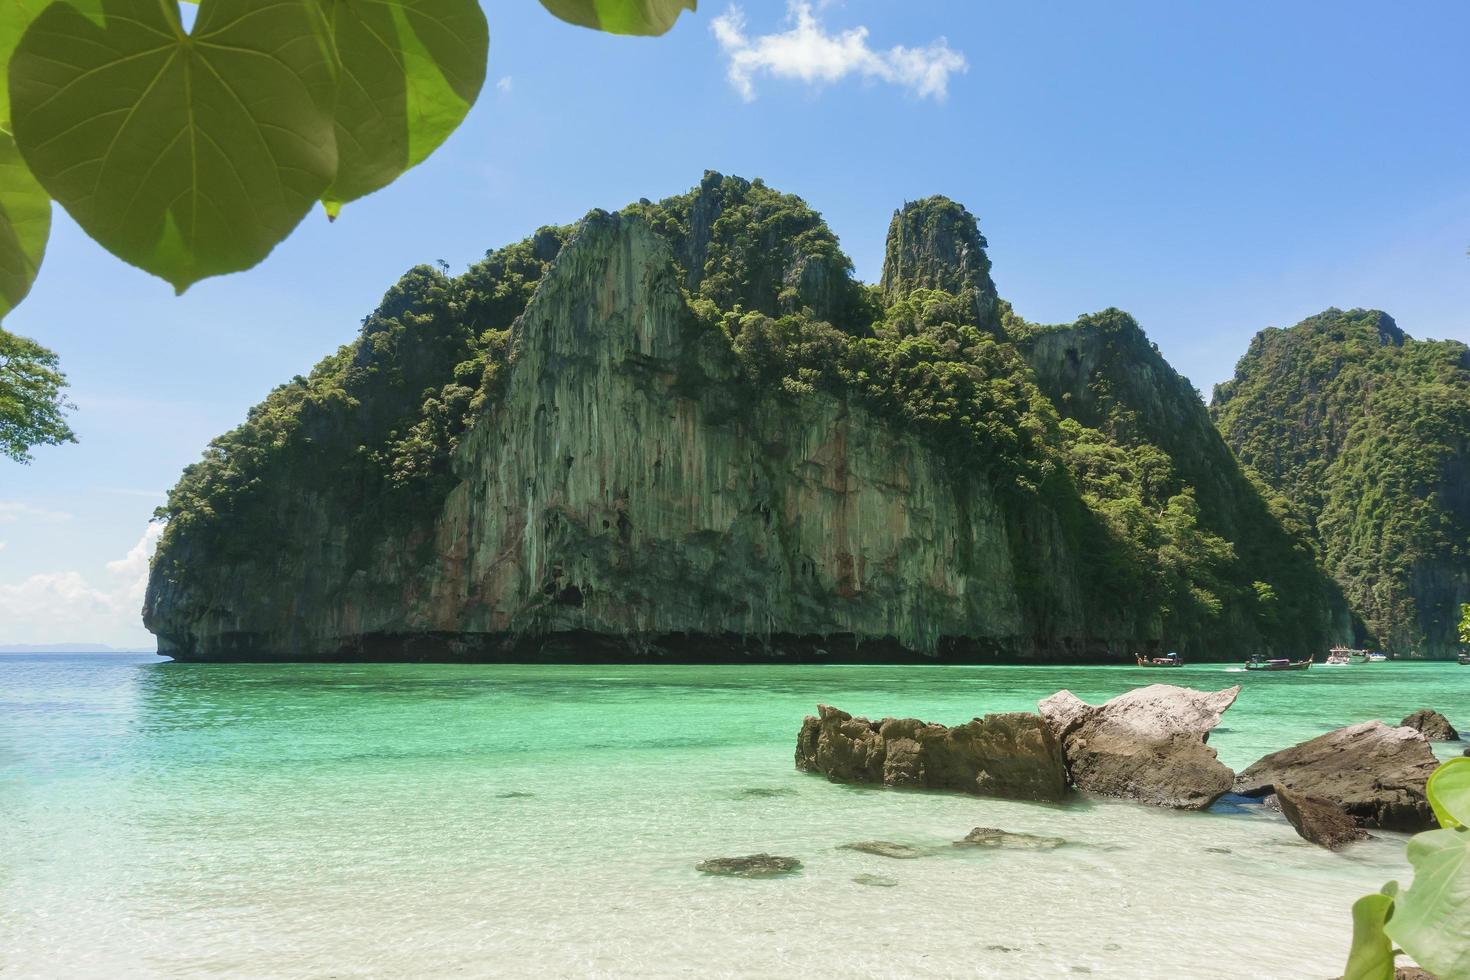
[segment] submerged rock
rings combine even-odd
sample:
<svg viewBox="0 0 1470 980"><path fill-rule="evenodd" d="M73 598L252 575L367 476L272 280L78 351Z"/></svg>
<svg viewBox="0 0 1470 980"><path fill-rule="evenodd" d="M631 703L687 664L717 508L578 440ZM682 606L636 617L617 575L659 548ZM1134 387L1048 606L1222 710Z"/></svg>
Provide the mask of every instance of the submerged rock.
<svg viewBox="0 0 1470 980"><path fill-rule="evenodd" d="M796 795L796 790L788 787L749 787L740 791L736 797L740 799L761 799L787 797Z"/></svg>
<svg viewBox="0 0 1470 980"><path fill-rule="evenodd" d="M925 852L921 849L913 846L895 842L878 840L871 840L842 845L842 849L858 851L864 853L898 859L911 859L921 857Z"/></svg>
<svg viewBox="0 0 1470 980"><path fill-rule="evenodd" d="M961 841L954 842L956 846L974 846L996 848L1026 850L1051 850L1067 844L1064 838L1011 832L994 828L976 827Z"/></svg>
<svg viewBox="0 0 1470 980"><path fill-rule="evenodd" d="M899 884L898 880L887 876L871 874L860 874L853 877L852 881L861 885L876 887L895 887Z"/></svg>
<svg viewBox="0 0 1470 980"><path fill-rule="evenodd" d="M696 870L707 874L751 878L772 877L796 872L802 868L802 863L796 858L760 853L754 855L708 859L696 865Z"/></svg>
<svg viewBox="0 0 1470 980"><path fill-rule="evenodd" d="M1178 809L1204 809L1232 787L1233 772L1218 761L1215 751L1206 744L1209 734L1239 693L1239 686L1216 692L1205 692L1159 683L1125 693L1099 706L1089 704L1064 690L1040 702L1039 711L1062 744L1072 780L1080 790Z"/></svg>
<svg viewBox="0 0 1470 980"><path fill-rule="evenodd" d="M1460 735L1445 716L1439 712L1426 708L1414 712L1402 720L1400 725L1418 731L1431 741L1459 741Z"/></svg>
<svg viewBox="0 0 1470 980"><path fill-rule="evenodd" d="M876 722L821 704L817 716L806 717L797 738L796 761L798 770L822 773L835 782L876 783L891 786L949 790L1023 800L1059 800L1067 794L1068 780L1059 742L1040 716L1023 713L994 714L952 727L910 719L884 719Z"/></svg>
<svg viewBox="0 0 1470 980"><path fill-rule="evenodd" d="M1330 850L1338 850L1350 843L1367 838L1368 834L1356 824L1352 818L1330 801L1297 793L1281 787L1276 794L1282 812L1302 838Z"/></svg>
<svg viewBox="0 0 1470 980"><path fill-rule="evenodd" d="M1376 720L1342 728L1262 758L1236 776L1234 792L1257 797L1284 790L1328 801L1350 816L1358 826L1414 832L1437 826L1425 793L1428 778L1438 764L1428 740L1421 733L1405 727L1389 727Z"/></svg>

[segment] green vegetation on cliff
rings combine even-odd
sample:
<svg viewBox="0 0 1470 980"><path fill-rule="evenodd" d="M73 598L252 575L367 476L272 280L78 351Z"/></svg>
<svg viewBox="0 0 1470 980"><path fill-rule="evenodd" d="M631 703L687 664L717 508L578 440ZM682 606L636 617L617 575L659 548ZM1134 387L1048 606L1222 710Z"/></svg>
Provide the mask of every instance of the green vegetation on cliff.
<svg viewBox="0 0 1470 980"><path fill-rule="evenodd" d="M1274 639L1281 649L1302 649L1331 632L1340 601L1332 585L1321 574L1308 540L1293 526L1290 506L1243 474L1210 422L1194 387L1170 367L1131 316L1114 308L1082 318L1072 324L1046 327L1027 324L1006 308L1002 320L1023 351L1042 389L1064 418L1061 428L1067 467L1103 531L1092 570L1096 589L1110 588L1139 607L1158 609L1161 637L1206 636L1212 631L1243 631Z"/></svg>
<svg viewBox="0 0 1470 980"><path fill-rule="evenodd" d="M1254 337L1232 380L1216 387L1211 412L1243 464L1300 507L1320 544L1326 568L1340 584L1360 624L1361 640L1401 654L1444 656L1452 651L1458 606L1470 595L1470 350L1458 342L1420 341L1407 337L1387 314L1378 311L1330 309L1289 329L1269 328Z"/></svg>
<svg viewBox="0 0 1470 980"><path fill-rule="evenodd" d="M429 512L453 482L448 462L463 432L494 394L510 355L511 329L570 230L545 227L532 238L493 252L461 276L454 279L427 265L407 271L364 322L358 339L271 392L240 426L212 441L201 462L189 465L156 516L167 520L165 544L197 535L229 553L265 552L283 545L267 533L293 498L306 493L323 494L359 525L398 524Z"/></svg>
<svg viewBox="0 0 1470 980"><path fill-rule="evenodd" d="M801 199L740 178L710 174L687 195L629 206L620 220L642 221L667 243L680 296L668 295L690 344L675 358L685 391L719 387L731 418L717 423L756 432L775 417L797 430L833 403L921 444L944 478L958 521L999 530L944 529L957 540L992 542L1003 554L959 554L965 568L997 570L1015 595L991 600L1006 636L950 637L962 647L1038 652L1043 656L1122 656L1132 650L1176 649L1200 657L1313 648L1329 639L1335 599L1289 507L1246 479L1211 424L1197 393L1167 365L1129 316L1113 309L1058 328L1030 325L996 297L983 238L970 212L940 196L908 204L894 216L881 287L860 284L830 229ZM341 534L328 551L343 577L368 573L376 548L429 547L445 498L472 478L453 465L457 448L474 426L488 425L525 338L516 324L574 231L562 227L494 252L459 278L423 266L407 273L366 320L359 338L271 395L186 472L159 513L168 523L157 560L170 577L169 596L186 587L190 565L251 561L268 568L304 535ZM585 268L556 302L574 310L598 301ZM582 411L578 405L526 403L517 412ZM856 572L829 570L842 602ZM580 458L568 449L556 457L569 468ZM710 602L746 602L714 590Z"/></svg>

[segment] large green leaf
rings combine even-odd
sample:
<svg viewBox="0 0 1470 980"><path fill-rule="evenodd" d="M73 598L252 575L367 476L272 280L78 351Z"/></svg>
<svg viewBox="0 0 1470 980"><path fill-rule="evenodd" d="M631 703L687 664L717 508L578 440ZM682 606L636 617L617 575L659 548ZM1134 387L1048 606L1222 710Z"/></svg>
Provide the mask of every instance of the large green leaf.
<svg viewBox="0 0 1470 980"><path fill-rule="evenodd" d="M334 114L339 158L337 177L322 197L329 215L335 216L343 205L389 184L406 169L420 163L458 127L478 95L485 79L488 50L488 28L478 0L321 0L339 67Z"/></svg>
<svg viewBox="0 0 1470 980"><path fill-rule="evenodd" d="M175 0L101 0L101 26L66 3L52 3L33 21L18 43L9 69L15 141L32 173L89 235L123 259L171 282L179 291L201 278L252 267L292 230L330 184L336 169L330 61L314 28L310 0L203 0L192 33L184 32Z"/></svg>
<svg viewBox="0 0 1470 980"><path fill-rule="evenodd" d="M645 35L661 35L670 29L684 9L696 11L697 0L541 0L544 7L556 16L573 24L618 34Z"/></svg>
<svg viewBox="0 0 1470 980"><path fill-rule="evenodd" d="M1448 761L1437 768L1428 781L1427 795L1441 827L1450 828L1470 825L1470 758L1460 757Z"/></svg>
<svg viewBox="0 0 1470 980"><path fill-rule="evenodd" d="M1396 898L1394 912L1386 927L1387 934L1425 969L1444 980L1470 978L1470 828L1436 830L1418 834L1409 840L1407 855L1416 872L1411 887Z"/></svg>
<svg viewBox="0 0 1470 980"><path fill-rule="evenodd" d="M10 125L8 73L5 69L20 38L30 23L51 0L0 0L0 130L10 131Z"/></svg>
<svg viewBox="0 0 1470 980"><path fill-rule="evenodd" d="M1394 898L1388 894L1381 893L1361 897L1352 906L1353 930L1351 950L1342 980L1393 980L1395 971L1392 945L1385 932L1385 924L1394 907Z"/></svg>
<svg viewBox="0 0 1470 980"><path fill-rule="evenodd" d="M10 135L0 130L0 320L28 293L36 276L49 235L51 211L49 197L27 170Z"/></svg>

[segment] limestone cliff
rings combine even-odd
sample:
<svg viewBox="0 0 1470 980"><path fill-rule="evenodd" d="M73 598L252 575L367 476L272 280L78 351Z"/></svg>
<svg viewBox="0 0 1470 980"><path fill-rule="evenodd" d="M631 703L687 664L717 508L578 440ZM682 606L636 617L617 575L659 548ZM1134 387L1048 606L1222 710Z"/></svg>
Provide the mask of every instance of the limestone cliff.
<svg viewBox="0 0 1470 980"><path fill-rule="evenodd" d="M1357 620L1357 644L1384 648L1400 656L1454 657L1460 604L1470 601L1470 352L1462 342L1412 339L1383 311L1329 309L1288 329L1269 328L1254 337L1232 380L1215 388L1212 411L1227 441L1244 462L1280 493L1295 499L1321 550L1326 567L1343 589Z"/></svg>
<svg viewBox="0 0 1470 980"><path fill-rule="evenodd" d="M162 513L168 522L149 582L144 618L164 653L181 659L785 658L1112 659L1163 646L1219 657L1326 642L1326 608L1289 620L1233 600L1241 584L1277 575L1264 559L1231 557L1208 581L1181 565L1157 596L1134 590L1128 574L1155 576L1079 487L1056 415L1013 343L987 332L968 295L933 288L943 276L885 271L890 300L857 283L828 229L800 200L714 174L687 196L588 217L575 229L545 229L456 278L414 269L387 296L356 342L275 393L186 472ZM990 282L977 228L970 224L912 255L958 255L964 282ZM1182 616L1165 603L1171 588L1214 593L1231 608L1211 623Z"/></svg>
<svg viewBox="0 0 1470 980"><path fill-rule="evenodd" d="M982 324L993 325L997 315L997 291L990 274L991 264L985 250L987 244L973 215L956 202L940 195L910 203L894 213L888 233L883 272L880 284L885 300L890 303L909 295L916 289L934 289L956 294L968 293Z"/></svg>

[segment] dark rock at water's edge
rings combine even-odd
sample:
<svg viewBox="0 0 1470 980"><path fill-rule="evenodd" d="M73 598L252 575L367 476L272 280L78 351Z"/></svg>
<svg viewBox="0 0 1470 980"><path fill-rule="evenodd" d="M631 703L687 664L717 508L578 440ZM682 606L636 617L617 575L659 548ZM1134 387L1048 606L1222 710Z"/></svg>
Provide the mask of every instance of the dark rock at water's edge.
<svg viewBox="0 0 1470 980"><path fill-rule="evenodd" d="M1066 845L1066 840L1060 837L1044 836L1012 832L994 828L977 827L971 830L963 840L954 842L956 846L971 846L989 848L1020 850L1051 850Z"/></svg>
<svg viewBox="0 0 1470 980"><path fill-rule="evenodd" d="M1431 741L1459 741L1460 734L1443 714L1428 708L1413 712L1399 724L1403 727L1408 727L1418 731Z"/></svg>
<svg viewBox="0 0 1470 980"><path fill-rule="evenodd" d="M754 855L708 859L696 865L696 870L707 874L751 878L775 877L792 873L801 870L802 864L798 859L764 853Z"/></svg>
<svg viewBox="0 0 1470 980"><path fill-rule="evenodd" d="M1226 451L1190 384L1166 365L1133 319L1114 309L1058 330L1027 324L998 301L974 215L941 198L914 202L897 219L881 295L857 282L830 229L799 200L756 183L711 173L690 193L614 215L595 211L575 228L547 228L455 277L421 266L394 285L353 342L279 389L187 471L171 495L143 611L163 655L182 660L570 661L639 660L1120 661L1168 642L1192 659L1235 659L1257 649L1322 649L1340 633L1327 579ZM1213 613L1188 598L1187 576L1159 574L1154 555L1121 543L1080 482L1098 448L1169 469L1155 491L1131 487L1121 497L1212 549ZM951 377L980 386L965 408L983 419L941 427L922 387L881 358L869 370L904 390L893 397L839 378L842 359L918 332L934 334L915 378ZM801 349L822 351L821 370L791 365ZM780 340L796 320L817 345ZM1271 615L1261 614L1257 586L1272 588ZM992 362L949 360L951 346Z"/></svg>
<svg viewBox="0 0 1470 980"><path fill-rule="evenodd" d="M1278 788L1276 795L1281 811L1302 838L1330 850L1338 850L1350 843L1365 839L1369 836L1352 818L1330 801L1297 793L1287 788Z"/></svg>
<svg viewBox="0 0 1470 980"><path fill-rule="evenodd" d="M1210 732L1239 693L1239 686L1216 692L1205 692L1159 683L1125 693L1099 706L1086 703L1064 690L1040 702L1040 712L1062 744L1071 780L1080 790L1154 805L1182 809L1205 809L1232 787L1233 772L1218 761L1215 751L1206 744Z"/></svg>
<svg viewBox="0 0 1470 980"><path fill-rule="evenodd" d="M1055 801L1063 798L1069 790L1060 744L1040 716L1023 713L994 714L952 727L909 719L870 720L821 704L817 716L807 716L798 734L795 765L799 770L820 773L832 781L954 791L1023 800Z"/></svg>
<svg viewBox="0 0 1470 980"><path fill-rule="evenodd" d="M1328 801L1350 816L1358 826L1413 832L1438 826L1425 793L1428 778L1439 764L1427 738L1407 727L1390 727L1377 720L1349 726L1266 756L1240 773L1235 779L1234 793L1258 797L1283 790Z"/></svg>

